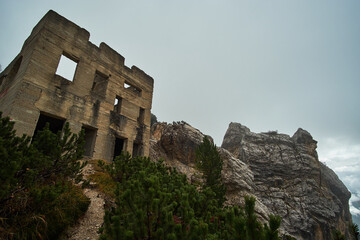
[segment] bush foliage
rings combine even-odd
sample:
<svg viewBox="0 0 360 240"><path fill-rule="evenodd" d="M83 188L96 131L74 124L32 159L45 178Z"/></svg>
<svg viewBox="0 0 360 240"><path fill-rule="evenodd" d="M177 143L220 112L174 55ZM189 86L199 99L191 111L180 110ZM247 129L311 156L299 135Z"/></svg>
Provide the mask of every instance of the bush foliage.
<svg viewBox="0 0 360 240"><path fill-rule="evenodd" d="M223 162L218 152L215 144L213 143L205 136L203 139L203 143L199 145L199 146L196 150L196 158L195 160L197 168L202 172L205 183L205 186L210 188L214 192L216 196L215 197L217 201L219 206L222 206L225 200L225 194L226 190L224 186L221 181L221 175Z"/></svg>
<svg viewBox="0 0 360 240"><path fill-rule="evenodd" d="M359 226L357 224L351 223L349 227L350 227L350 231L353 236L355 239L356 240L358 240L360 236L359 230Z"/></svg>
<svg viewBox="0 0 360 240"><path fill-rule="evenodd" d="M151 126L152 126L156 123L158 122L157 118L155 114L151 113Z"/></svg>
<svg viewBox="0 0 360 240"><path fill-rule="evenodd" d="M104 225L100 239L104 240L127 239L273 239L279 239L278 234L281 219L271 215L269 223L264 225L259 222L254 212L255 208L255 198L246 196L244 209L236 207L225 207L219 204L219 197L212 187L222 185L216 181L212 184L202 186L200 190L195 186L188 183L185 175L179 174L176 170L166 167L162 161L154 162L144 157L132 157L128 154L122 154L110 164L99 163L117 183L117 188L115 192L116 206L105 212Z"/></svg>
<svg viewBox="0 0 360 240"><path fill-rule="evenodd" d="M14 123L7 118L2 118L0 113L0 230L0 239L55 239L63 229L74 222L88 207L89 201L82 193L80 188L73 185L70 178L77 182L82 179L81 170L85 166L78 161L82 157L83 149L83 132L78 135L70 133L69 124L65 125L63 131L55 134L50 131L48 126L38 133L34 140L27 136L17 137L14 128Z"/></svg>

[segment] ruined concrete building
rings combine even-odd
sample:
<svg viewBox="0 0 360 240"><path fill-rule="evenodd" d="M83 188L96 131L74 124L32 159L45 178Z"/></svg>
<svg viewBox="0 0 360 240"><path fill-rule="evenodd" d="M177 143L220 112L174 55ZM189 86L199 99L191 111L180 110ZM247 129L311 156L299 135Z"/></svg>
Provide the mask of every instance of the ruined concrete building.
<svg viewBox="0 0 360 240"><path fill-rule="evenodd" d="M148 156L149 152L150 126L153 85L153 79L141 70L134 66L130 68L124 65L124 57L104 43L97 47L89 41L89 32L54 12L50 10L34 28L31 34L26 40L19 54L0 75L0 109L4 116L9 116L15 123L15 128L18 135L26 134L32 137L49 122L51 131L56 132L62 129L64 123L68 122L72 131L76 133L84 128L85 134L85 155L93 158L111 160L123 151L127 151L134 156L139 155ZM72 77L64 77L58 72L64 59L74 64L74 72Z"/></svg>

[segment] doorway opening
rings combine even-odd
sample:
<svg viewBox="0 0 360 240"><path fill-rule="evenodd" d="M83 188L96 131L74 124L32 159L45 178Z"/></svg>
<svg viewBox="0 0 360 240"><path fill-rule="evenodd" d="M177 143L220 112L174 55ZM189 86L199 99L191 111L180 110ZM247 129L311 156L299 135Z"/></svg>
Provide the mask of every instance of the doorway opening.
<svg viewBox="0 0 360 240"><path fill-rule="evenodd" d="M126 150L125 149L125 147L126 139L117 137L115 139L114 154L113 158L114 160L117 156L121 155L122 151Z"/></svg>
<svg viewBox="0 0 360 240"><path fill-rule="evenodd" d="M66 120L55 116L52 116L48 114L42 113L41 112L34 132L33 139L38 133L38 132L44 129L47 123L49 124L49 130L54 133L56 134L60 131L62 131L65 121Z"/></svg>
<svg viewBox="0 0 360 240"><path fill-rule="evenodd" d="M83 126L82 128L84 131L84 138L85 142L84 147L84 156L92 157L93 156L94 148L97 134L97 130L98 129L87 126Z"/></svg>

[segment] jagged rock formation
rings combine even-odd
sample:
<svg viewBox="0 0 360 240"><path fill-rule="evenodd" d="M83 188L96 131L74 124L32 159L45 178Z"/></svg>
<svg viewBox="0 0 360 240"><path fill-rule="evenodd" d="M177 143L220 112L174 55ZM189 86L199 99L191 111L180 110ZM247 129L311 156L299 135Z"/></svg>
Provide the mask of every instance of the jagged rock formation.
<svg viewBox="0 0 360 240"><path fill-rule="evenodd" d="M165 123L157 123L152 127L150 143L150 158L154 160L162 159L166 160L166 164L177 169L178 171L187 175L190 180L198 179L197 171L194 168L195 149L201 143L204 136L200 131L183 122L168 125Z"/></svg>
<svg viewBox="0 0 360 240"><path fill-rule="evenodd" d="M281 228L283 233L291 235L299 239L331 239L331 229L338 229L349 237L348 225L351 219L348 202L350 193L333 171L319 161L316 150L317 143L307 131L300 129L291 137L287 135L274 132L256 134L251 132L248 128L238 123L231 123L225 135L221 148L217 148L224 162L222 175L224 183L227 187L227 204L241 205L245 194L257 197L256 210L261 220L266 220L270 213L281 216L283 219ZM150 153L152 159L163 158L168 165L175 167L179 171L186 174L191 181L198 179L200 174L194 168L194 157L196 147L201 143L204 135L198 130L185 123L185 122L170 124L160 123L153 125Z"/></svg>
<svg viewBox="0 0 360 240"><path fill-rule="evenodd" d="M345 232L351 217L348 204L350 193L333 171L319 161L316 150L317 143L307 131L299 129L292 137L274 132L256 134L251 132L248 128L237 123L231 123L223 140L222 147L230 151L233 155L246 163L254 174L255 194L263 204L267 206L271 212L283 218L283 226L290 234L302 239L331 239L331 228L336 228Z"/></svg>

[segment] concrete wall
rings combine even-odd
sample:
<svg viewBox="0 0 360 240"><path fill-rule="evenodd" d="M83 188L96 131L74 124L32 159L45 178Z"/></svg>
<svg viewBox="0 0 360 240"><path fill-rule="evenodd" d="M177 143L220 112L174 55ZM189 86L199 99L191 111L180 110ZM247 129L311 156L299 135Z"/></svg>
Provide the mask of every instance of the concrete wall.
<svg viewBox="0 0 360 240"><path fill-rule="evenodd" d="M133 144L142 145L140 154L148 157L149 149L151 109L153 89L153 79L141 70L134 66L130 68L124 65L124 58L103 42L98 47L88 41L90 34L84 29L71 22L53 11L49 11L34 28L31 34L25 42L20 53L15 59L0 75L0 111L9 116L16 122L15 127L19 135L26 134L33 136L40 114L66 120L74 132L80 131L83 126L96 130L96 138L92 157L108 160L112 160L114 152L116 137L125 139L124 150L132 153ZM62 54L77 63L74 79L66 79L56 74L57 68ZM121 99L121 107L114 107L115 98ZM139 119L141 109L143 117Z"/></svg>

